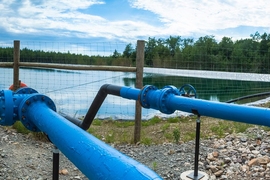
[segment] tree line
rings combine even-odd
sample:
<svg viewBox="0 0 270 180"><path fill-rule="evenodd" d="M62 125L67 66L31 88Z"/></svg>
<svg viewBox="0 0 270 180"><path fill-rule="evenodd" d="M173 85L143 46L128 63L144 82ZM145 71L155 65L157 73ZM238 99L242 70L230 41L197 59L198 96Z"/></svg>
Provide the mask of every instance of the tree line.
<svg viewBox="0 0 270 180"><path fill-rule="evenodd" d="M196 41L192 38L183 38L180 36L171 36L166 39L148 37L145 47L145 66L152 67L174 68L183 69L206 70L213 70L233 72L270 73L270 34L265 33L261 34L257 32L250 35L250 38L242 39L234 41L229 37L224 37L218 42L214 36L208 35L197 39ZM46 52L42 50L33 50L26 48L21 49L21 62L31 62L54 63L93 65L130 66L135 66L136 60L136 48L130 43L125 46L125 50L121 53L116 50L109 56L74 54L69 52L65 53L61 52ZM0 46L0 62L13 62L13 47L8 47L4 48Z"/></svg>

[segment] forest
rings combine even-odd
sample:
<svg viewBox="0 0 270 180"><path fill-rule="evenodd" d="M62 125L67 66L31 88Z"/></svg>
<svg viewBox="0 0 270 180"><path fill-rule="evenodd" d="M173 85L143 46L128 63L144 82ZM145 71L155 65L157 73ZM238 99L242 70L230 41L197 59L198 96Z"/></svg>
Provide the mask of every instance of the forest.
<svg viewBox="0 0 270 180"><path fill-rule="evenodd" d="M207 70L234 72L267 73L270 73L270 34L257 32L250 35L250 38L237 40L233 41L231 37L224 37L218 42L213 35L209 35L198 38L196 41L192 38L183 38L180 36L171 36L166 39L157 39L154 37L149 37L145 45L145 67L152 67L173 68L184 69ZM20 56L21 54L20 62L27 62L56 63L71 64L94 65L123 66L135 66L136 60L136 48L130 43L125 46L124 52L119 52L115 50L108 56L92 55L92 56L80 54L57 52L46 52L42 50L33 50L26 48L21 49ZM13 47L0 47L0 62L13 62Z"/></svg>

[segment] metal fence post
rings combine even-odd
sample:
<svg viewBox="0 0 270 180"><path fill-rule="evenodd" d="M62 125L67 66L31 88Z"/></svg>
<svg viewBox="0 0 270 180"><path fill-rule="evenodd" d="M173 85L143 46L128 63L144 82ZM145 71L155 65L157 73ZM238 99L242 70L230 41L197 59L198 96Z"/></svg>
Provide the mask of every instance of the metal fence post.
<svg viewBox="0 0 270 180"><path fill-rule="evenodd" d="M137 41L136 64L136 82L135 86L136 88L141 89L143 86L143 75L144 59L144 55L145 41L143 40L139 40ZM136 102L135 117L134 137L134 143L136 143L140 141L141 129L141 117L142 109L140 104L137 100Z"/></svg>
<svg viewBox="0 0 270 180"><path fill-rule="evenodd" d="M20 54L20 41L18 40L14 40L13 58L13 86L13 91L15 91L20 87L19 74L19 70Z"/></svg>

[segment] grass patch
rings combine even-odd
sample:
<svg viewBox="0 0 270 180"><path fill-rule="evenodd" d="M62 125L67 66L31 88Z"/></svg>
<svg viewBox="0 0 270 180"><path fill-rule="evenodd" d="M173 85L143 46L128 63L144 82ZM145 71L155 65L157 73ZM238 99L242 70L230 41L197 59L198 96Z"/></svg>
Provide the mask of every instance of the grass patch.
<svg viewBox="0 0 270 180"><path fill-rule="evenodd" d="M188 117L176 117L163 120L159 117L155 117L147 121L142 121L141 132L141 143L146 145L157 144L161 144L165 142L177 143L182 142L186 142L195 139L196 133L196 116L190 116ZM133 143L134 133L134 121L128 121L120 120L122 121L112 120L103 120L95 119L92 124L88 130L89 133L93 135L107 143ZM205 139L214 136L220 138L224 137L228 133L230 134L235 133L240 133L244 132L249 128L255 126L249 124L229 121L205 117L201 117L201 127L200 138ZM27 134L31 133L34 138L40 140L46 140L47 136L43 133L34 133L25 128L23 124L18 121L12 127L20 133ZM270 131L270 127L262 127L262 129L266 131Z"/></svg>
<svg viewBox="0 0 270 180"><path fill-rule="evenodd" d="M152 167L155 172L157 168L157 166L158 166L156 161L155 160L152 164Z"/></svg>
<svg viewBox="0 0 270 180"><path fill-rule="evenodd" d="M179 117L172 117L174 118L169 118L168 121L170 123L177 123L181 120L180 119Z"/></svg>
<svg viewBox="0 0 270 180"><path fill-rule="evenodd" d="M214 125L210 128L213 133L214 134L221 138L225 136L226 133L232 134L233 133L241 133L245 132L248 128L255 126L253 125L244 123L236 122L232 122L228 121L220 120L217 125Z"/></svg>
<svg viewBox="0 0 270 180"><path fill-rule="evenodd" d="M124 128L134 126L135 122L134 121L130 121L129 120L125 121L116 121L115 120L114 125L120 128Z"/></svg>
<svg viewBox="0 0 270 180"><path fill-rule="evenodd" d="M173 141L173 137L174 138L172 133L164 133L164 136L166 140L170 142L172 139Z"/></svg>
<svg viewBox="0 0 270 180"><path fill-rule="evenodd" d="M141 122L142 126L151 126L159 123L163 120L159 117L156 116L154 117L153 118L149 120L143 121L142 120L142 124Z"/></svg>
<svg viewBox="0 0 270 180"><path fill-rule="evenodd" d="M142 121L141 132L141 143L146 145L157 144L161 144L165 142L177 143L190 141L195 139L196 133L196 116L191 116L187 117L176 117L163 120L159 117L155 117L147 121ZM133 143L134 137L134 121L103 120L95 119L90 127L87 131L99 139L107 143L116 143L120 144L125 143ZM201 117L201 127L200 138L205 139L211 137L216 137L221 138L228 134L245 132L249 128L254 126L249 124L216 119L207 117ZM16 122L12 127L20 133L27 134L31 133L35 139L44 140L48 138L42 133L33 133L25 128L21 122ZM266 131L270 131L270 127L262 127L262 129Z"/></svg>
<svg viewBox="0 0 270 180"><path fill-rule="evenodd" d="M235 123L234 124L233 128L236 133L241 133L245 132L248 128L255 126L250 124L245 123L241 123L237 122ZM269 131L268 129L267 131Z"/></svg>
<svg viewBox="0 0 270 180"><path fill-rule="evenodd" d="M165 142L177 143L186 141L195 140L196 132L196 122L197 116L193 116L181 117L176 117L165 119L165 120L157 116L156 116L149 120L141 122L141 143L146 145L157 144L161 144ZM90 127L87 131L98 138L107 143L133 143L134 139L134 121L126 120L111 120L113 119L105 120L95 119ZM256 126L249 124L217 119L206 117L201 117L201 129L200 136L203 140L212 137L217 137L221 138L228 134L239 133L244 133L248 128ZM19 133L28 134L32 132L25 128L21 122L17 122L13 126ZM42 133L34 133L32 135L38 139L45 139L42 137L47 137ZM270 131L269 127L260 126L264 131Z"/></svg>
<svg viewBox="0 0 270 180"><path fill-rule="evenodd" d="M177 143L182 142L186 142L195 139L196 135L196 116L190 116L186 117L177 117L171 118L164 120L158 117L155 117L147 121L142 121L141 132L141 143L146 145L155 144L161 144L165 142ZM120 120L122 121L112 120L100 120L98 125L92 124L88 132L108 143L133 143L134 131L134 121L128 121ZM201 117L201 129L200 136L202 139L206 139L210 137L218 137L222 138L228 133L237 133L246 131L246 129L253 126L253 125L242 123L217 119L206 117Z"/></svg>
<svg viewBox="0 0 270 180"><path fill-rule="evenodd" d="M174 129L173 132L173 136L176 144L177 143L178 145L180 137L180 133L179 129Z"/></svg>
<svg viewBox="0 0 270 180"><path fill-rule="evenodd" d="M185 142L189 141L194 140L196 136L196 132L186 132L184 136L183 137L183 141Z"/></svg>
<svg viewBox="0 0 270 180"><path fill-rule="evenodd" d="M13 125L12 128L13 128L19 133L26 134L30 134L32 135L34 139L44 141L48 141L48 139L46 135L42 132L33 132L27 129L20 121L16 121Z"/></svg>
<svg viewBox="0 0 270 180"><path fill-rule="evenodd" d="M114 131L111 130L108 134L106 134L105 138L105 142L110 143L114 143L115 141L115 135Z"/></svg>
<svg viewBox="0 0 270 180"><path fill-rule="evenodd" d="M31 131L26 128L20 121L17 121L13 124L13 128L17 130L17 132L24 134L27 134L31 132Z"/></svg>
<svg viewBox="0 0 270 180"><path fill-rule="evenodd" d="M101 126L102 124L102 120L96 119L94 119L92 123L92 125Z"/></svg>
<svg viewBox="0 0 270 180"><path fill-rule="evenodd" d="M141 139L141 143L147 145L151 145L152 143L152 139L145 137Z"/></svg>
<svg viewBox="0 0 270 180"><path fill-rule="evenodd" d="M163 133L169 129L170 127L170 123L167 123L163 125L162 124L161 129Z"/></svg>

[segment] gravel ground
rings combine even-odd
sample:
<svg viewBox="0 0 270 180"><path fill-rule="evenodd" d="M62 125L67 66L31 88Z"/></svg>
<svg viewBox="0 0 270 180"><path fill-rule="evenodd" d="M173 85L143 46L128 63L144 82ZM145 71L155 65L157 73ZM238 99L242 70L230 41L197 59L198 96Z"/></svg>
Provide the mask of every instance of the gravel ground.
<svg viewBox="0 0 270 180"><path fill-rule="evenodd" d="M199 170L208 174L210 180L219 179L255 179L270 179L270 160L269 156L270 146L270 133L258 128L252 128L245 133L233 135L228 135L222 139L213 138L206 140L201 140L200 145L200 151ZM52 179L52 159L54 146L50 143L36 141L30 136L17 133L16 131L5 127L0 127L0 179L10 180L17 179L37 180ZM165 143L167 144L146 146L144 145L112 145L112 146L156 171L163 179L179 179L182 172L194 169L194 141L185 143L181 144ZM75 166L60 153L60 170L59 179L87 179Z"/></svg>

